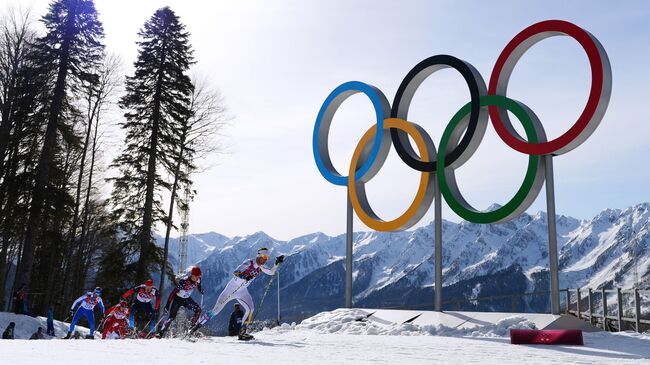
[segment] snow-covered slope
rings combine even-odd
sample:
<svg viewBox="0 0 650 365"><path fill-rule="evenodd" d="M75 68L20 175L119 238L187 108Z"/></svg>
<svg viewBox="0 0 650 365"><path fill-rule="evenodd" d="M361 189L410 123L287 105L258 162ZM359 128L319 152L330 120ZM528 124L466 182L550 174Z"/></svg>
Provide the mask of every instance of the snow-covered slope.
<svg viewBox="0 0 650 365"><path fill-rule="evenodd" d="M32 317L25 315L17 315L13 313L5 312L0 312L0 333L4 332L10 322L15 322L14 339L28 339L37 331L39 327L42 327L44 335L47 328L47 317ZM69 327L69 323L67 323L55 320L54 323L55 337L59 338L63 337L67 334ZM88 328L76 325L75 328L75 332L79 332L84 338L89 332ZM100 337L97 331L95 333L95 337ZM0 355L0 359L2 359L2 355Z"/></svg>
<svg viewBox="0 0 650 365"><path fill-rule="evenodd" d="M585 346L529 346L511 345L507 333L507 328L527 326L524 321L511 320L489 328L469 333L450 330L443 333L411 325L391 325L358 321L352 309L319 314L299 325L285 325L256 333L253 341L241 342L232 337L204 337L193 343L179 340L117 340L95 341L84 340L0 341L0 360L3 365L30 365L42 363L53 365L92 363L97 365L110 364L219 364L262 363L266 365L307 364L407 364L411 365L428 364L593 364L618 365L646 363L650 358L650 336L633 333L584 333ZM0 320L0 330L4 326Z"/></svg>

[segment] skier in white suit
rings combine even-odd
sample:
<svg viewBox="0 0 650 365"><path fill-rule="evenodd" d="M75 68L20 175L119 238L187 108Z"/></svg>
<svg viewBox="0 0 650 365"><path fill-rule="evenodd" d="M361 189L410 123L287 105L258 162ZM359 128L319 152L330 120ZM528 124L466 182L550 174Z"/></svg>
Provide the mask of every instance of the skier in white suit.
<svg viewBox="0 0 650 365"><path fill-rule="evenodd" d="M260 248L255 259L246 259L234 272L234 276L228 283L218 298L213 309L204 314L197 324L191 330L192 333L205 324L210 319L218 314L226 305L230 300L236 300L240 303L244 310L243 322L239 335L239 340L248 340L253 337L246 333L247 325L251 322L254 309L253 299L246 287L262 272L268 275L274 275L279 265L285 260L283 255L277 256L274 267L270 268L263 265L269 260L268 248Z"/></svg>

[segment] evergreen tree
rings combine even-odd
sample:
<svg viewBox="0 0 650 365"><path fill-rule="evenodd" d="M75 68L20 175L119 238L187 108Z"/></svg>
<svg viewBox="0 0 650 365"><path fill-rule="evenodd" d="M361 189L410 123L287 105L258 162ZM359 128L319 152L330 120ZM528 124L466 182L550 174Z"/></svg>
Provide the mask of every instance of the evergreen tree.
<svg viewBox="0 0 650 365"><path fill-rule="evenodd" d="M61 219L50 219L49 223L59 227L56 242L48 242L48 221L44 216L49 212L55 214L61 205L68 206L73 205L65 181L70 179L73 168L68 164L70 155L78 148L80 141L72 123L74 111L71 105L74 92L79 90L83 83L97 83L95 71L103 55L103 46L100 41L103 37L103 29L92 0L54 0L50 5L47 14L41 19L46 28L46 34L35 41L32 56L35 73L42 75L54 74L53 88L48 101L43 106L46 112L45 131L36 168L25 237L15 283L24 283L29 287L33 267L36 262L41 266L55 266L46 259L54 260L59 248L58 243L66 241L59 236L64 227ZM35 242L39 242L42 255L39 261L35 261ZM54 267L40 273L53 274Z"/></svg>
<svg viewBox="0 0 650 365"><path fill-rule="evenodd" d="M131 275L135 281L144 280L160 261L160 252L156 249L153 241L152 230L156 223L165 221L166 216L161 204L161 191L171 189L170 183L163 178L175 164L173 154L180 142L179 132L191 114L190 103L193 87L187 72L193 61L193 53L189 41L189 34L177 16L168 6L156 11L139 33L141 39L138 43L139 49L134 75L126 78L126 94L120 101L120 105L125 111L125 120L121 125L126 131L125 149L112 165L119 169L118 177L114 178L113 204L115 213L119 216L120 230L123 235L122 243L125 247L111 251L111 256L125 259L125 253L137 251L138 259Z"/></svg>

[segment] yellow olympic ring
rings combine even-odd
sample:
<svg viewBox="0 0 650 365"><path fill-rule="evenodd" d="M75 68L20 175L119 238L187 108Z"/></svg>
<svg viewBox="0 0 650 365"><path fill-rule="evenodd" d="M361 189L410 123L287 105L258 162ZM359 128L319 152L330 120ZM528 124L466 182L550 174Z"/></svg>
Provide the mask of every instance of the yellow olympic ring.
<svg viewBox="0 0 650 365"><path fill-rule="evenodd" d="M415 198L407 210L399 217L390 221L385 221L379 218L374 212L367 201L365 191L365 183L377 173L385 161L385 157L376 159L368 174L360 181L355 181L355 173L358 164L364 160L364 153L371 149L366 145L373 142L377 132L377 126L373 125L362 137L354 152L349 168L348 181L348 191L351 204L361 221L370 228L379 231L394 231L406 229L421 219L427 211L421 207L429 207L433 199L435 184L432 183L432 172L421 172L420 182ZM395 128L402 130L412 137L416 144L421 160L426 162L435 157L435 151L429 151L428 147L434 145L424 138L429 139L427 133L421 133L422 127L399 118L384 119L383 129ZM390 149L390 141L386 147ZM361 200L358 194L361 193Z"/></svg>

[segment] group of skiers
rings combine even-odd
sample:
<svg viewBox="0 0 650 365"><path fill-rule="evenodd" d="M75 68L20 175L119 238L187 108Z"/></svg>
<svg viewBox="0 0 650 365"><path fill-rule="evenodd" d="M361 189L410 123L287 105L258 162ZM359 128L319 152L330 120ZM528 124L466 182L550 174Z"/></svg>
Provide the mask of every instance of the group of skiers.
<svg viewBox="0 0 650 365"><path fill-rule="evenodd" d="M212 310L202 314L202 308L191 296L195 289L204 295L204 289L201 284L202 271L198 266L192 268L188 277L180 279L168 297L164 307L165 319L156 332L156 319L161 301L158 288L153 285L153 280L149 279L144 284L136 286L124 293L117 304L105 310L101 296L102 292L100 286L80 297L72 304L70 311L71 322L69 332L64 338L71 338L78 321L84 317L88 321L90 332L87 338L94 338L95 326L93 312L95 307L99 307L103 320L102 338L124 338L130 334L135 334L134 325L136 312L143 312L148 320L148 330L137 334L139 338L163 337L176 317L179 309L183 307L193 312L188 335L193 333L215 316L220 313L229 301L234 300L238 301L229 324L230 335L236 330L239 340L248 340L253 338L247 331L252 318L254 307L252 298L247 288L251 281L261 274L274 275L278 267L285 260L283 255L277 256L272 269L265 266L269 258L268 248L260 248L255 258L246 260L234 271L234 275L220 295ZM132 304L128 305L127 300L131 295L135 295Z"/></svg>

